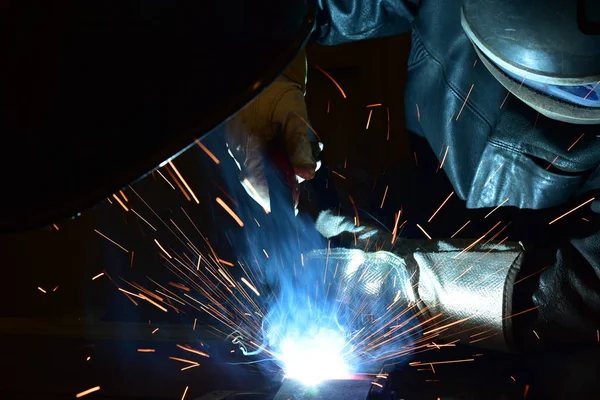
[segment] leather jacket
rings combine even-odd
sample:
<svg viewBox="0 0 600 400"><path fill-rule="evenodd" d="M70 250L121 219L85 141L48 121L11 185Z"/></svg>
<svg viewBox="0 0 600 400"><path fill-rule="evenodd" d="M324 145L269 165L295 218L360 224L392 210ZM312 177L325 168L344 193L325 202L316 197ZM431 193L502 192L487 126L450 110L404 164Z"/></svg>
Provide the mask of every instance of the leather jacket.
<svg viewBox="0 0 600 400"><path fill-rule="evenodd" d="M448 148L444 169L457 194L471 208L506 206L538 210L561 206L566 211L592 197L600 198L600 147L600 126L571 125L551 120L539 114L512 95L490 74L478 57L460 24L461 0L319 0L319 14L314 39L320 44L329 45L408 32L412 32L412 45L408 65L409 76L405 94L405 111L408 130L426 139L434 152L442 154ZM584 232L563 232L562 239L541 246L524 244L526 250L522 274L546 269L532 278L533 286L522 301L524 307L529 301L538 307L521 329L543 331L548 341L595 341L600 313L600 219L591 215L591 228ZM593 211L600 212L600 200L592 204Z"/></svg>

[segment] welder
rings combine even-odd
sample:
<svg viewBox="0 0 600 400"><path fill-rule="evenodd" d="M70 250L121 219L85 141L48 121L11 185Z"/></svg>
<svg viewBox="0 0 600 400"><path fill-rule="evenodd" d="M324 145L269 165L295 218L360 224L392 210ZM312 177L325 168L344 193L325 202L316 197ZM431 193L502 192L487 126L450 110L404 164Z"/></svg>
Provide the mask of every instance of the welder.
<svg viewBox="0 0 600 400"><path fill-rule="evenodd" d="M433 149L451 148L443 166L456 194L471 208L515 207L536 210L553 207L581 198L590 199L600 188L600 140L596 137L600 123L600 4L591 1L505 2L481 0L458 1L321 0L313 40L320 44L332 45L412 31L412 47L409 59L409 78L405 94L407 124L409 131L426 139ZM466 343L475 326L484 327L491 338L480 344L488 347L512 349L531 347L541 335L546 345L569 342L594 343L600 314L600 233L597 225L586 234L571 232L563 242L540 245L512 243L489 254L490 248L468 247L473 242L451 241L414 250L395 249L403 258L411 258L419 275L419 296L429 308L430 317L438 312L453 316L452 321L472 320L455 328L466 333ZM277 103L276 114L262 102L263 108L252 107L253 123L270 121L273 125L282 126L306 112L303 104L284 98ZM265 179L260 177L260 151L246 154L235 155L244 166L243 175L265 194L257 201L269 205ZM343 232L364 232L365 227L355 228L353 221L323 213L316 224L327 237L337 236ZM304 154L303 165L316 167L316 161L311 159L307 127L296 124L297 147L287 150L291 155ZM239 149L261 137L260 129L250 129L250 122L234 117L236 132L245 131L247 136L233 138L234 146ZM466 251L470 252L468 277L458 284L454 260ZM528 288L513 283L547 266L534 280L540 282ZM284 90L279 82L261 95L271 99ZM593 211L600 212L600 199L592 204ZM482 62L485 68L473 69L475 62ZM304 169L303 178L311 177ZM579 137L579 144L569 146Z"/></svg>
<svg viewBox="0 0 600 400"><path fill-rule="evenodd" d="M20 164L19 174L8 174L5 186L12 195L2 197L1 228L5 231L36 227L83 210L158 165L240 109L273 81L308 41L331 45L412 31L412 41L406 97L408 130L426 139L434 149L451 146L443 167L457 194L471 208L506 206L539 210L564 204L582 196L595 199L600 188L600 140L596 137L600 123L600 8L594 0L542 0L522 2L487 0L322 0L311 2L286 0L252 4L163 4L157 0L133 7L92 4L3 5L1 25L8 31L7 62L2 64L3 89L2 131L10 133L0 152L5 171ZM468 281L454 285L443 266L469 246L450 241L427 252L410 251L419 279L419 293L433 312L441 312L459 321L467 314L451 299L469 294L469 301L489 305L489 310L478 310L496 335L491 340L496 348L525 345L520 333L534 330L548 342L594 342L600 318L600 234L596 218L589 233L540 247L510 243L482 259L475 257ZM302 135L286 143L287 155L304 155L291 163L303 178L310 178L317 165L306 128L295 132ZM251 129L243 131L251 136L229 137L229 147L242 168L253 165L252 154L244 153L244 143L254 140ZM305 114L298 84L280 79L275 85L294 85L299 94L278 115L282 117ZM513 333L511 324L515 298L535 308ZM531 279L539 283L534 293L517 293L516 280L542 266L548 267ZM485 292L478 291L478 281L501 269ZM242 175L259 187L262 179L246 168ZM272 206L261 191L258 196L262 206ZM586 132L576 146L568 146L582 132ZM348 229L341 222L337 231L326 234L334 235ZM475 60L485 65L485 69L472 69ZM590 201L595 212L600 212L600 202ZM421 118L412 112L417 103Z"/></svg>

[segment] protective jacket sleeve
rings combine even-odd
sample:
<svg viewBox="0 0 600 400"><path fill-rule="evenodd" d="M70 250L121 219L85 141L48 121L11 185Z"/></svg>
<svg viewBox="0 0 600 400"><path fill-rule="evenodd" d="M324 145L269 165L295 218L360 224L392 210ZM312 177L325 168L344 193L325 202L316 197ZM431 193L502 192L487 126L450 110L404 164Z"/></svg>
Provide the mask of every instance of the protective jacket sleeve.
<svg viewBox="0 0 600 400"><path fill-rule="evenodd" d="M595 344L598 340L598 329L600 329L600 233L597 228L600 224L600 214L592 214L588 223L579 226L589 226L589 232L582 229L575 233L567 233L568 239L558 239L556 243L545 245L527 246L521 273L515 284L515 304L522 309L535 308L532 312L515 318L514 325L519 336L515 338L523 349L552 343L556 344L579 343ZM596 212L600 211L600 201L596 201L592 208Z"/></svg>
<svg viewBox="0 0 600 400"><path fill-rule="evenodd" d="M395 35L410 31L418 0L318 0L318 6L317 27L312 39L321 45L335 45L355 41Z"/></svg>

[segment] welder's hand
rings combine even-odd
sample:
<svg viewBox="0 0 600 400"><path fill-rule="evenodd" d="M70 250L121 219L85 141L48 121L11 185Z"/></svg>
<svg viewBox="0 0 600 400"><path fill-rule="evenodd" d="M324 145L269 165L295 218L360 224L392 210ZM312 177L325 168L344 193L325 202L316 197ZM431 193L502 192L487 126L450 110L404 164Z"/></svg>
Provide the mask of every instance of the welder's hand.
<svg viewBox="0 0 600 400"><path fill-rule="evenodd" d="M275 142L280 143L299 182L313 178L320 164L315 160L322 146L311 141L303 89L299 84L281 76L255 99L226 123L225 130L228 149L240 169L240 181L248 194L269 213L271 209L266 173L267 149Z"/></svg>

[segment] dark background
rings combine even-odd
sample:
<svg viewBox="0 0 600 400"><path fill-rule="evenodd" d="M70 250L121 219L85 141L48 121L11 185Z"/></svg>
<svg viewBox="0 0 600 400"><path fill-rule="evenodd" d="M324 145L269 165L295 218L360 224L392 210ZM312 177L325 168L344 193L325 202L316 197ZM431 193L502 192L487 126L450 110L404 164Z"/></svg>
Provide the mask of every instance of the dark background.
<svg viewBox="0 0 600 400"><path fill-rule="evenodd" d="M236 348L214 335L207 317L189 312L164 314L147 303L135 308L105 276L93 282L91 278L102 271L144 284L147 276L166 281L175 279L163 268L152 240L152 231L131 214L106 201L75 220L58 222L59 230L50 228L21 235L0 238L3 272L0 317L0 353L3 372L0 397L8 399L73 398L75 393L100 384L103 389L88 398L180 398L184 388L189 385L188 400L217 389L273 391L277 388L253 368L234 367L224 363L245 360L229 351ZM328 48L313 46L308 51L310 67L306 100L311 122L324 143L324 169L312 187L302 194L321 196L322 203L350 210L348 195L352 197L366 220L392 229L394 213L402 207L410 221L403 235L423 237L412 222L425 221L452 190L437 164L433 151L405 131L403 96L410 39L408 35ZM477 353L477 362L438 368L438 372L418 372L404 365L397 381L399 396L407 399L548 398L568 398L575 388L581 393L592 389L598 365L598 353L567 351L563 354L536 353L527 357L493 354L470 348L439 354L425 354L419 361L473 357ZM131 186L165 220L172 218L190 230L178 207L183 206L223 259L236 260L232 250L238 241L239 229L213 200L218 195L234 206L248 200L223 172L232 165L217 131L203 142L223 161L218 167L196 146L174 161L199 198L200 206L186 201L179 190L172 191L156 173ZM427 228L433 237L448 237L469 219L480 219L484 211L465 213L463 203L454 198L443 211L445 215ZM186 356L174 346L179 342L211 349L212 360L200 360L201 366L181 373L179 364L168 360L168 356ZM131 190L125 189L131 206L159 228L160 222ZM97 236L93 229L97 229L136 253L131 267L131 256ZM326 69L341 85L348 97L344 100L336 86L313 65ZM482 234L476 222L462 233L463 238ZM155 354L139 354L137 348L156 348ZM387 186L389 190L382 208L381 203ZM365 106L378 103L383 105L369 109ZM318 193L325 186L329 192L322 195ZM365 128L372 109L370 127ZM197 317L198 328L191 330ZM41 294L38 285L49 292ZM310 210L315 204L302 205Z"/></svg>

